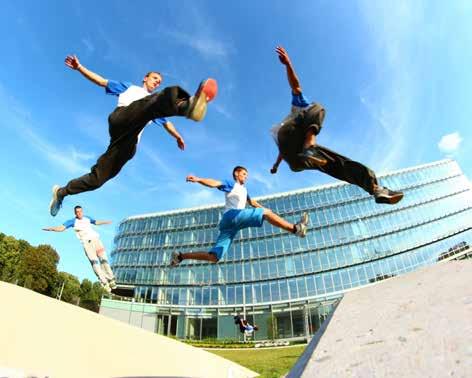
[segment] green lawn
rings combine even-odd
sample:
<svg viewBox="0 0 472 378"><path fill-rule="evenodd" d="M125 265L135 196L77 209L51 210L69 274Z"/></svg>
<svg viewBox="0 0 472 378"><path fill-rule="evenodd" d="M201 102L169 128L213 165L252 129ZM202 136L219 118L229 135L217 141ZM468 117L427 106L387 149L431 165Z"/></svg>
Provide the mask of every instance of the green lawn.
<svg viewBox="0 0 472 378"><path fill-rule="evenodd" d="M298 358L302 353L306 345L301 345L301 346L276 349L261 349L239 350L217 350L207 349L207 351L228 359L259 373L261 378L279 378L287 374Z"/></svg>

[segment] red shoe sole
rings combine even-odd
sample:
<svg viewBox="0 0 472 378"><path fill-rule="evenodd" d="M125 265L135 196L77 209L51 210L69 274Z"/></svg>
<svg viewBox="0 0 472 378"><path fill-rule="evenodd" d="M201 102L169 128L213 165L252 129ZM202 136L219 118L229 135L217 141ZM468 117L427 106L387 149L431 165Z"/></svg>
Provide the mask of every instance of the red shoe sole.
<svg viewBox="0 0 472 378"><path fill-rule="evenodd" d="M197 91L196 96L198 96L202 91L205 93L206 97L206 101L209 102L213 100L216 96L218 91L218 85L216 80L211 78L210 78L201 82L201 83L198 90Z"/></svg>

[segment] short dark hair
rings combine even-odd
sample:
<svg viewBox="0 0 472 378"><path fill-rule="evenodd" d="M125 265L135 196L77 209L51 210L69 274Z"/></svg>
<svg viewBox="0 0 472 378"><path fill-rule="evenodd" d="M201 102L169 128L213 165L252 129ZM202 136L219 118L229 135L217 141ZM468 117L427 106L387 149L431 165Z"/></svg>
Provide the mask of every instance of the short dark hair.
<svg viewBox="0 0 472 378"><path fill-rule="evenodd" d="M156 71L149 71L149 73L148 71L144 77L145 78L146 78L153 73L155 73L162 77L162 74L160 72Z"/></svg>
<svg viewBox="0 0 472 378"><path fill-rule="evenodd" d="M246 172L248 171L245 167L241 166L236 166L235 168L234 166L233 173L233 177L235 180L235 173L240 172L238 171L245 170Z"/></svg>
<svg viewBox="0 0 472 378"><path fill-rule="evenodd" d="M83 208L79 205L77 205L74 207L74 211L75 213L77 209L81 209Z"/></svg>

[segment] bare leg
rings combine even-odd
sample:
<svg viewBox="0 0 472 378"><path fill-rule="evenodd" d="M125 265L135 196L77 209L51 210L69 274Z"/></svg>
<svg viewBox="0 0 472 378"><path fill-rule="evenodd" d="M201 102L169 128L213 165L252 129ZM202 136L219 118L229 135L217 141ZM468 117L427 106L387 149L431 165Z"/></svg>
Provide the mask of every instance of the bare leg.
<svg viewBox="0 0 472 378"><path fill-rule="evenodd" d="M207 252L193 252L189 253L181 253L180 256L183 260L188 259L199 260L203 260L215 263L217 262L217 258L215 254Z"/></svg>
<svg viewBox="0 0 472 378"><path fill-rule="evenodd" d="M264 209L264 219L265 219L271 224L275 226L283 229L289 232L294 233L295 233L296 229L294 224L288 222L275 213L273 212L269 209Z"/></svg>

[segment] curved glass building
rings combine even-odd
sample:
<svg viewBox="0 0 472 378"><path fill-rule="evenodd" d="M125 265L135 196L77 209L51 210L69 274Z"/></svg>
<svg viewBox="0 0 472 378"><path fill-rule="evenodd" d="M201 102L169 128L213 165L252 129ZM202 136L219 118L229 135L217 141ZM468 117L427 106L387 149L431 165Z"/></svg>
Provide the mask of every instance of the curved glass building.
<svg viewBox="0 0 472 378"><path fill-rule="evenodd" d="M101 313L165 335L174 335L181 338L239 338L239 329L234 325L233 316L238 313L260 327L255 339L304 337L315 332L334 304L345 292L434 263L471 255L472 233L472 186L454 160L444 160L397 171L379 177L382 184L405 193L404 199L395 206L376 204L372 197L357 187L339 182L332 184L255 198L264 206L270 208L291 222L298 221L301 211L308 211L310 216L309 231L306 238L301 239L280 230L265 222L263 227L242 230L236 238L228 254L217 265L187 260L176 268L168 267L171 253L176 250L182 252L208 250L216 239L222 205L209 206L128 217L120 223L112 255L112 264L119 283L136 286L134 300L102 299Z"/></svg>

